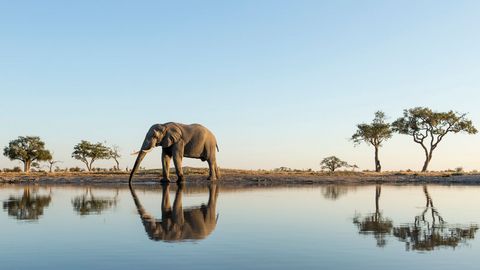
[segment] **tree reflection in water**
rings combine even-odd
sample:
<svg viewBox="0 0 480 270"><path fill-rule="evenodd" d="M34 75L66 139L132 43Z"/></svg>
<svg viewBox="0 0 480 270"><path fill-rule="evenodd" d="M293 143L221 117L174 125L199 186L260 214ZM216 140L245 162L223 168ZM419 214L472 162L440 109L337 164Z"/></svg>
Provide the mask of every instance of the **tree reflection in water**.
<svg viewBox="0 0 480 270"><path fill-rule="evenodd" d="M329 185L322 187L322 194L324 198L332 200L336 200L340 198L342 196L346 195L349 190L351 187L340 185Z"/></svg>
<svg viewBox="0 0 480 270"><path fill-rule="evenodd" d="M381 211L379 209L379 201L381 190L381 186L377 185L376 188L375 199L376 209L375 213L364 217L356 216L352 222L359 228L359 234L373 234L377 242L377 246L382 247L386 246L386 237L393 234L397 239L405 243L407 251L413 250L418 251L431 251L441 247L454 248L462 244L466 244L468 240L474 239L476 233L479 227L475 224L469 224L465 225L459 224L448 224L433 205L433 201L428 191L427 186L423 186L426 202L425 208L420 215L415 216L413 223L409 223L394 227L393 223L390 219L382 217Z"/></svg>
<svg viewBox="0 0 480 270"><path fill-rule="evenodd" d="M379 201L381 193L381 186L377 184L376 188L375 199L375 212L365 217L357 216L355 217L353 222L357 225L360 234L372 234L376 240L378 247L384 247L386 244L386 235L390 234L392 230L393 226L391 219L383 217L379 207Z"/></svg>
<svg viewBox="0 0 480 270"><path fill-rule="evenodd" d="M85 194L76 197L71 200L74 209L77 213L81 215L100 214L104 211L111 208L111 207L116 206L118 199L118 188L114 197L98 197L93 194L91 188L87 188Z"/></svg>
<svg viewBox="0 0 480 270"><path fill-rule="evenodd" d="M47 195L38 195L38 189L34 189L29 187L25 187L22 196L10 196L8 200L3 203L3 209L7 211L9 216L12 216L19 220L38 220L42 216L44 212L44 208L48 207L51 201L51 194Z"/></svg>
<svg viewBox="0 0 480 270"><path fill-rule="evenodd" d="M434 206L433 201L428 191L427 186L423 186L423 190L426 198L426 204L425 208L420 215L416 216L413 223L408 224L404 224L393 229L393 235L406 244L406 250L429 251L442 247L449 247L454 248L461 244L465 244L469 240L474 239L478 226L475 224L463 225L459 224L451 225L447 224L440 214Z"/></svg>
<svg viewBox="0 0 480 270"><path fill-rule="evenodd" d="M170 185L165 183L162 187L162 203L161 207L162 215L161 219L157 219L146 211L143 206L134 189L130 185L130 191L145 230L150 239L156 241L160 241L175 242L185 240L196 240L203 239L210 235L215 228L217 223L216 205L218 194L218 186L214 184L209 185L209 197L207 205L202 204L201 206L184 209L182 205L182 200L184 184L178 184L174 202L172 208L170 204Z"/></svg>

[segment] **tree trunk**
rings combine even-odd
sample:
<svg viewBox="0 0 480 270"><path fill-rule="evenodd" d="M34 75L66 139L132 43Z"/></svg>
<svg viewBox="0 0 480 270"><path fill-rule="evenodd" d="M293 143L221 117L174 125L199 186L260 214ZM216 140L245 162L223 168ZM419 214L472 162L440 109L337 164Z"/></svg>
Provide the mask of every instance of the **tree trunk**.
<svg viewBox="0 0 480 270"><path fill-rule="evenodd" d="M380 213L379 205L379 201L381 193L381 186L379 185L376 186L375 203L376 208L375 215L375 221L378 221Z"/></svg>
<svg viewBox="0 0 480 270"><path fill-rule="evenodd" d="M32 161L27 160L29 161L24 161L24 171L25 173L29 173L30 172L31 162Z"/></svg>
<svg viewBox="0 0 480 270"><path fill-rule="evenodd" d="M432 158L432 154L430 152L430 154L426 156L426 159L423 166L422 171L422 172L426 172L428 169L429 164Z"/></svg>
<svg viewBox="0 0 480 270"><path fill-rule="evenodd" d="M426 207L433 207L433 202L430 196L426 185L425 186L424 184L423 189L426 199Z"/></svg>
<svg viewBox="0 0 480 270"><path fill-rule="evenodd" d="M379 151L378 146L375 146L375 171L377 172L381 172L381 165L379 159L379 153L378 153Z"/></svg>
<svg viewBox="0 0 480 270"><path fill-rule="evenodd" d="M90 165L88 161L84 161L85 164L87 168L87 171L90 172L91 170Z"/></svg>

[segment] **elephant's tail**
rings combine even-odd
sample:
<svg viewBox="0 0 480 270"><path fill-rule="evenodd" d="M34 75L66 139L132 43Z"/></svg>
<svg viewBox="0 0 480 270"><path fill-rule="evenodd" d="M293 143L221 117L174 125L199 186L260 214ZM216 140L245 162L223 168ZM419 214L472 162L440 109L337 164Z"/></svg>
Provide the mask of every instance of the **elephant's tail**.
<svg viewBox="0 0 480 270"><path fill-rule="evenodd" d="M219 148L217 143L216 146L217 152L219 152Z"/></svg>

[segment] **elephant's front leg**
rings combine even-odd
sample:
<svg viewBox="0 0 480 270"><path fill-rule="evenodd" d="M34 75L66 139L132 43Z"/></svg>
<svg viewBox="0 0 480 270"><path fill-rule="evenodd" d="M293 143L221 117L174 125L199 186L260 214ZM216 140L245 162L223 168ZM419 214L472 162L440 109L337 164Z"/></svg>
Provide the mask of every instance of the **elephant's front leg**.
<svg viewBox="0 0 480 270"><path fill-rule="evenodd" d="M171 207L170 200L169 196L170 196L169 184L163 184L162 187L162 202L161 206L162 216L162 220L167 220L169 215L170 212L171 214Z"/></svg>
<svg viewBox="0 0 480 270"><path fill-rule="evenodd" d="M177 190L173 206L172 217L174 224L180 227L183 227L184 222L185 224L185 220L184 213L182 203L182 197L184 184L180 182L177 186Z"/></svg>
<svg viewBox="0 0 480 270"><path fill-rule="evenodd" d="M162 153L162 178L161 182L170 182L169 176L170 168L171 155L168 154L166 150L163 150Z"/></svg>
<svg viewBox="0 0 480 270"><path fill-rule="evenodd" d="M184 180L183 170L182 165L183 154L184 148L183 150L183 145L177 145L172 152L173 152L173 156L174 164L176 169L177 177L178 177L177 182L183 182Z"/></svg>

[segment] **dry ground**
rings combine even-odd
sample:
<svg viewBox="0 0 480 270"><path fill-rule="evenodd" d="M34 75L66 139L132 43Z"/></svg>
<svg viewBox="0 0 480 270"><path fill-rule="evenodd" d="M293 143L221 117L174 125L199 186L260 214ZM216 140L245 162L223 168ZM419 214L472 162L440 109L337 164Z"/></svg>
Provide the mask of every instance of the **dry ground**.
<svg viewBox="0 0 480 270"><path fill-rule="evenodd" d="M370 172L337 172L333 173L325 172L275 172L262 170L256 171L229 169L222 169L222 179L218 182L223 184L244 185L287 185L336 184L444 184L480 185L480 174L476 173L430 172L426 173L410 172L384 172L380 173ZM54 173L34 172L28 174L22 173L12 173L0 172L0 183L29 183L54 184L128 184L129 172L58 172ZM135 184L154 184L159 183L160 177L160 170L148 170L137 173L134 179ZM184 168L187 183L199 183L207 182L207 169L201 168ZM174 182L177 178L174 174L170 177Z"/></svg>

